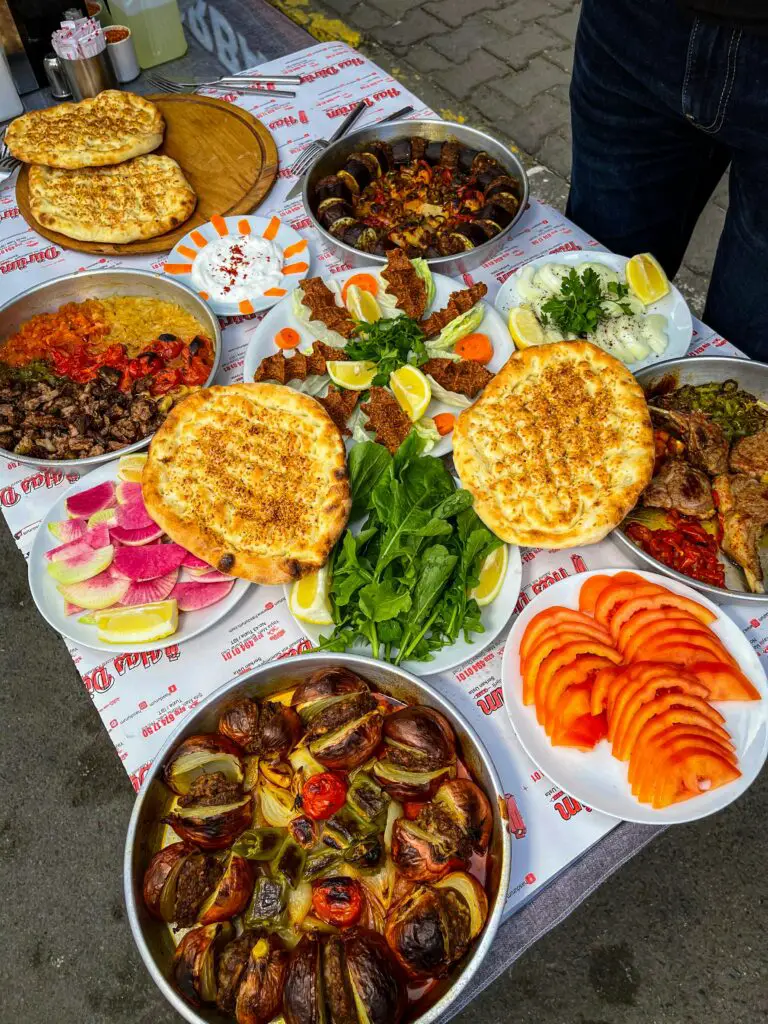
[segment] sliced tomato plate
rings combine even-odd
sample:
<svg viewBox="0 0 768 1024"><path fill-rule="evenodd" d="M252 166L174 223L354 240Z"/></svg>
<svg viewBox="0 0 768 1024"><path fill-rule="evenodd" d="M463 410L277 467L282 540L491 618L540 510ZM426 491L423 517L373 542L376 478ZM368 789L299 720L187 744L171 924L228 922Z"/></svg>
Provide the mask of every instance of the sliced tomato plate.
<svg viewBox="0 0 768 1024"><path fill-rule="evenodd" d="M768 754L768 681L756 653L740 629L721 609L691 587L655 573L636 571L636 582L662 587L674 596L675 605L657 603L651 595L637 599L637 612L658 610L674 619L693 613L688 601L696 602L698 624L708 619L708 627L751 685L759 692L761 700L719 701L709 698L732 742L741 775L709 792L658 809L637 799L628 778L630 762L615 759L608 739L603 739L591 750L581 750L576 746L554 746L537 718L536 705L523 703L523 683L520 670L520 645L528 625L539 615L540 637L546 637L543 614L549 609L571 609L578 614L581 588L593 577L612 577L623 574L618 583L628 583L626 570L606 569L572 576L547 588L522 610L510 632L503 656L502 679L505 705L512 727L524 749L545 775L585 806L627 821L651 824L681 823L702 818L724 808L746 791L761 770ZM680 702L658 722L660 729L667 720L690 721L693 732L689 749L699 751L704 764L712 757L710 733L727 747L730 741L722 735L716 721L703 718L692 707L698 698L686 695L687 709ZM709 650L699 649L698 662L711 664L710 675L714 678L728 674L728 667L712 660ZM601 681L602 701L607 700L614 674L609 666L597 675ZM593 608L604 588L604 580L588 586L588 604ZM653 756L674 765L678 748L654 750ZM638 685L624 692L623 701L640 692L642 668L637 669ZM572 713L583 710L571 690ZM567 617L560 611L558 627L567 631ZM702 729L702 744L696 745L696 729ZM527 654L533 649L529 634ZM577 739L581 734L579 727L572 733ZM645 792L649 779L641 778ZM551 696L559 700L556 689ZM678 668L684 676L688 669Z"/></svg>

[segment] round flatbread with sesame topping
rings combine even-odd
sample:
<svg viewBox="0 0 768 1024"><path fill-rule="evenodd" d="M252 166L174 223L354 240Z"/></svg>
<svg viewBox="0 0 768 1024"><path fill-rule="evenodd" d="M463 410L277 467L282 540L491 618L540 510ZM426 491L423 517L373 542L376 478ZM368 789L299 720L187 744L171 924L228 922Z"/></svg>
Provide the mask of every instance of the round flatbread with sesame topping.
<svg viewBox="0 0 768 1024"><path fill-rule="evenodd" d="M175 406L152 440L142 478L142 493L149 514L174 541L223 572L258 583L272 585L292 582L323 566L347 522L351 505L345 450L338 428L318 401L281 384L253 383L201 389Z"/></svg>
<svg viewBox="0 0 768 1024"><path fill-rule="evenodd" d="M488 527L507 543L550 548L563 548L599 542L623 520L651 479L654 463L654 437L643 390L623 363L588 342L578 341L542 345L515 352L474 404L460 415L454 433L454 462L463 486L473 494L475 510Z"/></svg>

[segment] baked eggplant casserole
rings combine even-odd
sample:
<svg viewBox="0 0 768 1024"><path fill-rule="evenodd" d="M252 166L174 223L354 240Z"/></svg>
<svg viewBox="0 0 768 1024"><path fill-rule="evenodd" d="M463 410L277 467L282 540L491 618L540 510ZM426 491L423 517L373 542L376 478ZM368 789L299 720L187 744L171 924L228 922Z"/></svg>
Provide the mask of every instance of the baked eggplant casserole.
<svg viewBox="0 0 768 1024"><path fill-rule="evenodd" d="M365 150L353 154L337 173L320 179L314 190L313 207L320 224L342 242L361 251L381 256L393 248L402 248L408 256L434 258L459 254L491 240L512 222L521 204L521 184L494 158L455 141L429 141L418 136L389 142L371 141Z"/></svg>
<svg viewBox="0 0 768 1024"><path fill-rule="evenodd" d="M371 690L367 682L345 667L321 669L267 702L240 697L222 712L216 733L190 736L181 742L164 765L163 777L172 797L164 817L166 845L153 856L144 876L143 893L148 912L169 925L177 945L170 978L183 997L195 1006L213 1004L241 1024L266 1024L282 1014L287 1024L395 1024L418 1017L429 1004L430 990L456 967L484 927L488 912L486 877L493 817L489 801L457 755L457 739L447 718L431 708L404 705Z"/></svg>

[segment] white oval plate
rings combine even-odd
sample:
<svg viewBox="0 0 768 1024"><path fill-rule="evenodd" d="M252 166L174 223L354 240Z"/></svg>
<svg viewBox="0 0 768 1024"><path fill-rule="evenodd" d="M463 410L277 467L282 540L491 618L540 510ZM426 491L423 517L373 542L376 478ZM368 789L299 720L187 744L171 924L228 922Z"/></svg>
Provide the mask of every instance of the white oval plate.
<svg viewBox="0 0 768 1024"><path fill-rule="evenodd" d="M276 354L278 349L274 342L275 335L283 328L290 327L298 331L302 338L300 349L310 349L314 340L293 315L289 298L280 302L263 320L253 334L244 359L243 376L244 382L250 382L262 360L268 356ZM486 334L493 345L494 355L486 368L497 373L516 349L505 324L494 308L484 301L485 314L482 322L476 330ZM434 274L435 298L428 311L438 310L447 304L450 294L464 287L463 283L439 274ZM333 275L333 279L343 285L349 277L364 272L377 277L382 269L379 265L365 268L354 268ZM424 416L432 417L442 412L449 412L457 416L461 410L433 399ZM429 454L439 456L452 450L452 432L440 439Z"/></svg>
<svg viewBox="0 0 768 1024"><path fill-rule="evenodd" d="M486 631L481 634L475 634L474 642L468 643L462 638L452 645L435 652L434 660L428 662L407 660L400 665L403 669L421 677L447 671L474 657L494 640L506 625L513 611L520 592L522 572L522 564L519 548L508 545L508 561L507 572L499 594L493 602L481 609L481 619ZM319 643L321 635L328 636L334 627L314 625L300 620L294 616L294 621L313 644ZM348 649L347 653L356 654L371 658L372 652L370 647L358 645ZM287 603L290 599L290 586L283 587Z"/></svg>
<svg viewBox="0 0 768 1024"><path fill-rule="evenodd" d="M231 216L223 218L216 218L192 230L175 245L163 267L164 271L200 295L213 311L219 316L247 315L270 308L292 292L300 281L310 272L311 256L307 241L290 226L281 222L276 217L268 218L253 216ZM284 252L284 265L283 282L280 286L282 294L252 294L246 300L229 301L211 298L203 291L199 291L192 278L191 268L195 258L207 242L213 241L225 235L255 235L264 236L268 230L271 234L271 238ZM287 267L294 268L288 273L284 273ZM189 270L169 269L189 267Z"/></svg>
<svg viewBox="0 0 768 1024"><path fill-rule="evenodd" d="M508 636L502 663L502 682L505 705L513 728L526 753L553 782L587 807L628 821L658 825L687 822L708 816L724 808L746 791L761 770L768 752L768 684L758 657L738 626L714 604L697 591L659 574L634 570L637 575L700 603L718 616L710 627L736 659L741 669L762 694L762 701L720 702L716 705L734 742L742 776L734 782L666 808L656 810L636 799L627 780L627 763L613 758L608 740L602 740L591 753L552 745L542 727L538 724L534 707L523 705L518 650L525 628L536 614L555 605L577 608L581 585L591 576L600 574L613 575L622 569L602 569L595 572L581 573L558 582L539 594L519 615Z"/></svg>
<svg viewBox="0 0 768 1024"><path fill-rule="evenodd" d="M657 313L665 316L668 322L668 345L663 353L650 355L644 359L628 365L629 369L634 372L653 363L682 357L687 353L692 337L693 328L691 313L682 295L674 285L670 283L670 292L660 300L647 307L647 313ZM521 304L517 289L517 276L524 267L535 267L550 263L564 264L575 267L587 262L600 263L623 275L628 258L611 253L591 249L545 254L520 266L503 284L495 298L495 306L507 324L511 309Z"/></svg>
<svg viewBox="0 0 768 1024"><path fill-rule="evenodd" d="M45 552L62 544L48 529L48 524L68 518L64 504L67 496L87 489L108 480L117 480L118 464L116 460L97 468L80 479L49 509L39 526L29 555L28 576L31 593L39 612L51 626L65 637L80 646L117 655L126 652L153 651L172 644L178 644L197 636L222 619L240 600L250 585L247 580L238 580L226 598L208 608L193 612L179 612L179 627L175 633L161 640L148 643L117 645L97 640L97 627L78 623L78 615L68 616L64 614L64 600L58 591L56 581L47 573Z"/></svg>

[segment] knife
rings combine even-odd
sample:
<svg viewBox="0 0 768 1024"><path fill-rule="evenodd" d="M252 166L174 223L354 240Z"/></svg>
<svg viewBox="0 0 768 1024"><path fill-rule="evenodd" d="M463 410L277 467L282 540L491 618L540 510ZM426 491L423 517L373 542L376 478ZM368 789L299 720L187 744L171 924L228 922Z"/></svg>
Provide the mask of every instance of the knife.
<svg viewBox="0 0 768 1024"><path fill-rule="evenodd" d="M361 100L345 119L333 135L327 140L315 140L320 147L318 158L329 145L336 141L348 132L362 114L366 108L365 102ZM315 161L313 160L307 168L298 178L286 197L286 202L296 197L302 190L304 179ZM381 120L372 123L375 125L397 120L412 112L414 108L410 105L399 109Z"/></svg>

